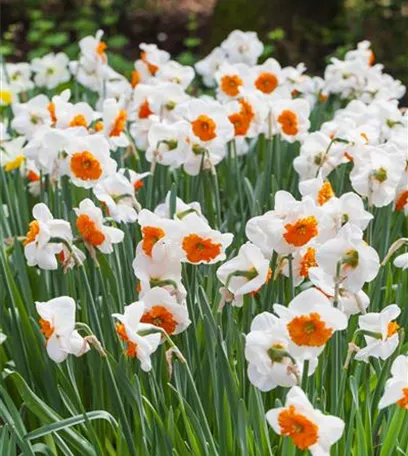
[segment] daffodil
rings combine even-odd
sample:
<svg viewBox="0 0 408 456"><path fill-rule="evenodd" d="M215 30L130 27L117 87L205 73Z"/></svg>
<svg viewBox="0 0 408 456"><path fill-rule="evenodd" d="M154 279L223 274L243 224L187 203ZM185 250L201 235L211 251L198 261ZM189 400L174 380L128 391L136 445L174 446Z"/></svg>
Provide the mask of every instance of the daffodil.
<svg viewBox="0 0 408 456"><path fill-rule="evenodd" d="M408 409L408 355L400 355L395 358L391 367L391 378L386 381L384 393L379 403L378 407L381 409L391 405L396 404L404 409Z"/></svg>
<svg viewBox="0 0 408 456"><path fill-rule="evenodd" d="M70 353L78 357L85 353L89 350L89 345L79 334L75 329L75 302L71 297L63 296L44 302L36 302L36 309L40 317L40 321L41 331L46 340L46 349L50 358L57 363L63 362L67 358Z"/></svg>
<svg viewBox="0 0 408 456"><path fill-rule="evenodd" d="M308 399L304 392L298 386L293 386L289 392L286 398L285 406L272 409L267 412L266 419L275 432L283 436L289 437L297 448L301 450L309 450L313 456L330 456L330 447L340 439L343 433L345 424L343 420L337 417L323 414L320 410L315 409Z"/></svg>
<svg viewBox="0 0 408 456"><path fill-rule="evenodd" d="M157 349L161 340L161 333L155 330L154 326L149 323L142 323L141 320L145 311L145 306L143 302L139 301L126 306L123 314L116 313L111 315L119 321L116 325L116 331L119 337L126 345L126 355L130 358L136 358L140 361L142 370L147 372L151 370L152 366L150 357Z"/></svg>

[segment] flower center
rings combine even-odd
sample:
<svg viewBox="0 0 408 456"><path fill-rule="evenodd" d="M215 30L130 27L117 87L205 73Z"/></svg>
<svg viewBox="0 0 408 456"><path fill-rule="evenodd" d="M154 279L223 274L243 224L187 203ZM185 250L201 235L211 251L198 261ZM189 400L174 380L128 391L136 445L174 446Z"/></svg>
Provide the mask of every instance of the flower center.
<svg viewBox="0 0 408 456"><path fill-rule="evenodd" d="M358 266L359 262L359 255L358 251L352 249L345 252L343 257L342 262L345 267L349 267L353 269L354 269Z"/></svg>
<svg viewBox="0 0 408 456"><path fill-rule="evenodd" d="M244 136L247 132L249 128L250 125L247 118L240 113L235 113L229 116L229 121L233 124L234 128L234 132L235 136Z"/></svg>
<svg viewBox="0 0 408 456"><path fill-rule="evenodd" d="M141 321L143 323L148 323L161 328L166 331L168 335L172 335L176 329L177 323L173 316L174 315L163 306L154 306L142 316Z"/></svg>
<svg viewBox="0 0 408 456"><path fill-rule="evenodd" d="M127 335L125 327L122 323L117 323L116 326L116 331L120 338L122 340L127 344L127 348L126 352L127 356L133 358L137 356L137 344L134 343L130 341Z"/></svg>
<svg viewBox="0 0 408 456"><path fill-rule="evenodd" d="M328 201L334 196L334 192L332 187L329 181L325 181L318 193L317 200L317 201L319 205L323 205Z"/></svg>
<svg viewBox="0 0 408 456"><path fill-rule="evenodd" d="M4 168L6 172L12 171L12 170L20 168L25 159L25 156L21 154L15 157L15 159L9 162L4 165Z"/></svg>
<svg viewBox="0 0 408 456"><path fill-rule="evenodd" d="M308 276L309 268L318 266L318 264L315 257L316 252L316 248L309 247L306 252L303 256L300 262L300 275L303 277L307 278Z"/></svg>
<svg viewBox="0 0 408 456"><path fill-rule="evenodd" d="M97 227L94 221L86 214L80 214L76 221L76 225L83 239L91 244L95 246L101 245L105 241L105 236Z"/></svg>
<svg viewBox="0 0 408 456"><path fill-rule="evenodd" d="M266 94L269 94L275 90L278 85L278 79L273 73L265 72L264 72L259 75L255 81L255 87L262 92Z"/></svg>
<svg viewBox="0 0 408 456"><path fill-rule="evenodd" d="M93 154L88 151L84 151L82 152L74 153L71 158L70 162L70 166L71 170L75 176L83 180L95 180L99 179L102 174L102 168L100 163Z"/></svg>
<svg viewBox="0 0 408 456"><path fill-rule="evenodd" d="M203 141L208 141L213 139L217 136L215 132L216 128L215 122L209 117L205 115L200 115L197 119L192 122L193 133Z"/></svg>
<svg viewBox="0 0 408 456"><path fill-rule="evenodd" d="M388 323L387 328L387 338L389 338L396 334L398 331L400 327L398 323L393 321L392 321Z"/></svg>
<svg viewBox="0 0 408 456"><path fill-rule="evenodd" d="M223 92L232 97L238 96L239 92L239 87L242 86L243 82L241 78L237 75L231 75L233 76L226 75L221 78L221 88Z"/></svg>
<svg viewBox="0 0 408 456"><path fill-rule="evenodd" d="M191 234L183 239L182 246L183 249L186 253L188 260L193 263L197 263L201 261L209 262L217 257L221 252L221 244L217 243L213 243L211 239L206 239L199 236L195 234Z"/></svg>
<svg viewBox="0 0 408 456"><path fill-rule="evenodd" d="M51 337L54 331L54 328L49 321L45 320L41 318L39 321L41 327L40 330L47 340Z"/></svg>
<svg viewBox="0 0 408 456"><path fill-rule="evenodd" d="M150 106L147 100L146 100L140 105L138 115L140 119L145 119L152 115L153 113L150 108Z"/></svg>
<svg viewBox="0 0 408 456"><path fill-rule="evenodd" d="M81 114L76 114L69 124L70 127L82 127L80 126L87 128L88 125L86 120L84 116Z"/></svg>
<svg viewBox="0 0 408 456"><path fill-rule="evenodd" d="M293 342L300 346L321 347L329 340L333 333L332 329L327 327L324 321L322 321L318 313L313 312L308 315L303 315L296 317L288 323L287 327L291 338Z"/></svg>
<svg viewBox="0 0 408 456"><path fill-rule="evenodd" d="M318 426L303 415L296 412L296 408L292 405L290 407L283 410L278 417L278 422L281 429L281 434L285 436L289 436L292 440L295 446L302 450L305 450L316 443L318 439Z"/></svg>
<svg viewBox="0 0 408 456"><path fill-rule="evenodd" d="M380 183L382 183L386 181L387 179L387 170L381 167L382 168L380 168L373 172L372 177Z"/></svg>
<svg viewBox="0 0 408 456"><path fill-rule="evenodd" d="M284 110L279 116L277 120L280 124L283 132L288 135L296 135L298 132L298 124L297 115L293 112L289 110Z"/></svg>
<svg viewBox="0 0 408 456"><path fill-rule="evenodd" d="M119 114L118 115L115 120L114 124L109 135L110 136L119 136L124 130L126 125L127 113L125 110L120 110Z"/></svg>
<svg viewBox="0 0 408 456"><path fill-rule="evenodd" d="M29 223L29 230L26 235L26 238L23 243L24 246L29 244L30 243L35 242L36 238L40 231L40 226L38 221L35 220Z"/></svg>
<svg viewBox="0 0 408 456"><path fill-rule="evenodd" d="M300 219L293 224L286 224L285 227L286 232L283 235L283 236L287 243L299 247L304 245L309 241L318 234L318 224L317 219L313 216L302 219Z"/></svg>
<svg viewBox="0 0 408 456"><path fill-rule="evenodd" d="M272 362L282 362L285 357L287 354L287 352L283 344L278 343L274 343L267 351L267 353Z"/></svg>
<svg viewBox="0 0 408 456"><path fill-rule="evenodd" d="M142 228L143 237L142 246L143 251L149 256L152 256L152 251L153 247L159 240L165 236L165 232L160 228L155 227L151 226L146 226Z"/></svg>

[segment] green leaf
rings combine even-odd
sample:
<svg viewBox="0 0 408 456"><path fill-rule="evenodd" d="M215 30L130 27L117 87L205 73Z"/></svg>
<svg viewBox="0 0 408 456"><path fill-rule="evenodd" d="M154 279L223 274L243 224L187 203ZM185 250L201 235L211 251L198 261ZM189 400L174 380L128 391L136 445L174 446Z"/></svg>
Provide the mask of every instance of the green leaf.
<svg viewBox="0 0 408 456"><path fill-rule="evenodd" d="M115 430L118 426L116 419L112 415L105 411L98 410L96 411L91 411L84 414L79 415L58 421L58 422L43 426L25 435L24 438L27 440L31 440L36 439L42 437L51 433L57 432L79 424L85 423L87 418L90 421L98 419L102 419L108 421L112 426Z"/></svg>

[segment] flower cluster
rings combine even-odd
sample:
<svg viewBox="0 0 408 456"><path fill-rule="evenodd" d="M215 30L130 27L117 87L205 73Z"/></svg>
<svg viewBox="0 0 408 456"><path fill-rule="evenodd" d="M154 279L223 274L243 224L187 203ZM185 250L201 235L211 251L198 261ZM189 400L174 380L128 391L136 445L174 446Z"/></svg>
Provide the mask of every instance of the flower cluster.
<svg viewBox="0 0 408 456"><path fill-rule="evenodd" d="M389 360L392 372L378 405L379 409L395 404L408 409L408 357L401 352L401 308L386 294L387 303L373 303L372 287L388 259L408 242L408 238L401 238L392 245L382 262L373 242L373 227L380 208L408 216L408 115L397 106L406 89L376 64L369 42L363 41L342 60L332 58L323 78L306 75L306 66L282 67L275 58L261 59L264 47L255 33L237 30L194 67L182 65L154 44L142 43L130 81L109 66L108 46L101 31L80 40L78 60L72 62L64 53L50 54L27 63L5 64L1 77L0 105L10 106L10 119L0 124L1 176L4 182L24 182L33 201L32 218L24 233L18 225L9 243L21 241L28 266L44 270L62 269L66 274L76 274L75 267L83 276L96 314L101 295L98 286L94 298L87 275L114 261L119 270L133 267L134 283L114 309L108 309L109 324L124 347L126 358L137 358L144 372L153 369L151 356L166 342L175 348L173 337L187 330L196 302L186 276L198 277L197 269L213 276L209 289L217 281L219 312L231 305L227 316L249 314L244 351L249 382L264 393L279 387L290 388L283 405L267 411L266 420L277 434L289 437L297 448L319 456L330 455L330 447L341 438L346 423L338 417L321 413L306 386L317 370L323 373L322 358L351 332L345 369L353 356L355 361ZM72 297L63 296L35 304L49 357L59 364L70 355L81 356L94 344L102 353L103 349L86 323L75 323L76 303ZM234 177L253 167L257 175L266 161L268 165L252 188L247 178L235 183L240 197L243 185L255 205L248 210L240 207L242 221L224 218L219 205L224 189L219 190L216 166L224 160ZM273 154L278 161L285 151L294 153L291 191L271 189L270 178L283 170L271 163ZM328 107L333 99L343 103L327 121L313 125L313 110ZM278 303L270 302L252 318L257 301L264 300L279 281L284 289ZM193 96L197 76L213 95ZM408 253L399 254L394 260L395 267L408 270ZM263 158L253 166L252 160L260 143ZM274 196L274 205L260 201L260 186L267 198ZM161 172L162 177L158 199L152 196ZM118 265L126 257L130 249L133 263ZM189 187L188 196L177 197L183 186ZM60 90L62 84L72 80L71 89ZM78 303L82 316L86 316L82 301ZM1 212L8 219L8 209L1 206ZM88 96L78 97L78 89ZM86 338L78 333L86 328Z"/></svg>

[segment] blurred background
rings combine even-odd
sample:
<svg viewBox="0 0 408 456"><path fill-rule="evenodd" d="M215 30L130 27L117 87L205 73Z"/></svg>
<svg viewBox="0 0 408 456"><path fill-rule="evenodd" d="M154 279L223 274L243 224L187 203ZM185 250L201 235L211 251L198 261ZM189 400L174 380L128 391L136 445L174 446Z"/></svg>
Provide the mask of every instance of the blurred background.
<svg viewBox="0 0 408 456"><path fill-rule="evenodd" d="M266 44L264 57L274 56L283 65L294 65L304 61L310 73L321 74L331 55L341 56L360 40L367 39L372 41L377 62L383 63L388 73L408 84L408 1L400 0L178 0L1 0L1 37L0 52L7 61L22 61L57 50L62 50L75 59L78 51L77 42L81 37L95 33L99 27L105 31L109 49L109 63L118 71L130 74L133 68L133 61L140 56L138 46L141 42L156 43L183 64L192 64L216 46L235 28L257 31L261 40Z"/></svg>

